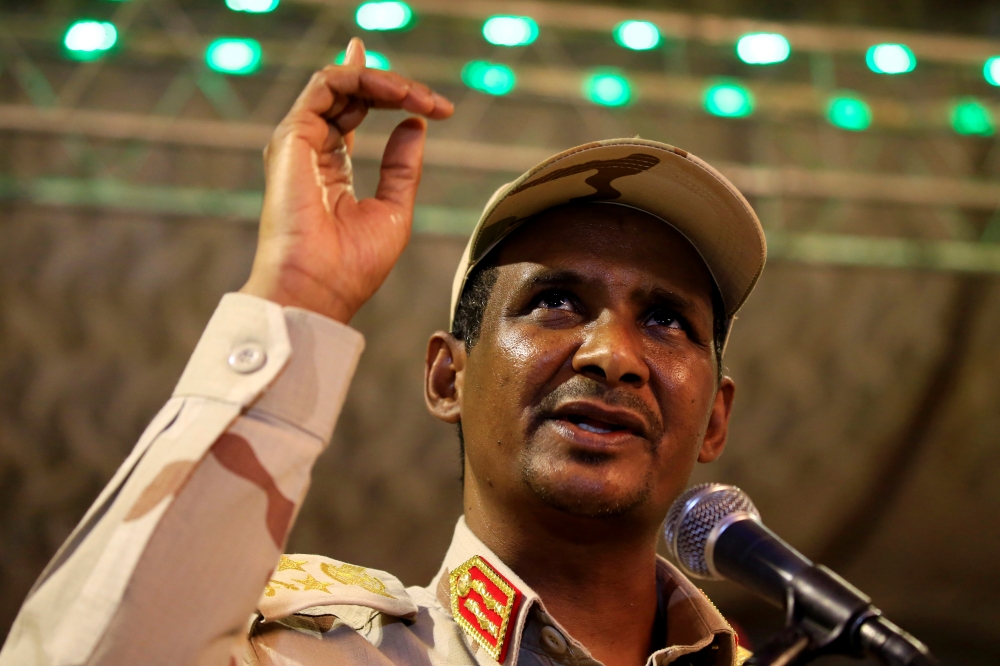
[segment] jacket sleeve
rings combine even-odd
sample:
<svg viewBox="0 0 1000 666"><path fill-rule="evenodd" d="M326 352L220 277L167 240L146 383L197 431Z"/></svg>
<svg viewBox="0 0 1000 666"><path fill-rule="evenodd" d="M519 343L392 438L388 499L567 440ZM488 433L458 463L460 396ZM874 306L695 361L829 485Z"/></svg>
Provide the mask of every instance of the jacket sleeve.
<svg viewBox="0 0 1000 666"><path fill-rule="evenodd" d="M238 663L244 650L247 623L281 553L288 532L308 487L312 465L328 442L363 347L363 337L351 328L315 314L238 293L223 297L171 397L29 593L0 654L0 666L64 666L82 664L196 664L208 666Z"/></svg>

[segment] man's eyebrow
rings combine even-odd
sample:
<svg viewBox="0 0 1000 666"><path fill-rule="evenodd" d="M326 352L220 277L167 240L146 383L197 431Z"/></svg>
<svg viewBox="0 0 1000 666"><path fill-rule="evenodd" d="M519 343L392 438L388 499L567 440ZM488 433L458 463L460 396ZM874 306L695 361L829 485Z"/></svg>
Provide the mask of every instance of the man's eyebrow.
<svg viewBox="0 0 1000 666"><path fill-rule="evenodd" d="M632 299L636 302L670 307L679 312L690 312L698 309L698 300L663 287L654 285L647 288L640 288L633 293ZM531 276L526 282L531 288L582 285L593 283L593 279L569 269L545 269Z"/></svg>
<svg viewBox="0 0 1000 666"><path fill-rule="evenodd" d="M647 291L645 290L635 294L635 300L651 302L658 305L666 305L681 312L689 312L698 308L696 299L659 287L653 287Z"/></svg>
<svg viewBox="0 0 1000 666"><path fill-rule="evenodd" d="M574 271L565 269L549 269L538 272L529 278L528 283L533 287L539 287L578 284L589 282L585 277Z"/></svg>

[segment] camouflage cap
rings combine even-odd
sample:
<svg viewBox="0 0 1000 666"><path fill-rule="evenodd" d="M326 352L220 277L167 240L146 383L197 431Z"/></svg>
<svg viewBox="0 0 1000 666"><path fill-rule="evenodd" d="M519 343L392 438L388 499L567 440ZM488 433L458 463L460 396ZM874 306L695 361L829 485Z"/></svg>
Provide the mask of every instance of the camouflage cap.
<svg viewBox="0 0 1000 666"><path fill-rule="evenodd" d="M700 254L717 285L730 322L759 279L766 259L766 242L760 223L751 206L731 182L704 161L681 149L663 143L630 137L588 143L557 154L534 167L514 181L498 189L487 204L471 236L455 275L451 301L451 324L467 279L474 267L509 234L532 216L552 207L570 203L598 202L625 205L644 211L663 220L682 234Z"/></svg>

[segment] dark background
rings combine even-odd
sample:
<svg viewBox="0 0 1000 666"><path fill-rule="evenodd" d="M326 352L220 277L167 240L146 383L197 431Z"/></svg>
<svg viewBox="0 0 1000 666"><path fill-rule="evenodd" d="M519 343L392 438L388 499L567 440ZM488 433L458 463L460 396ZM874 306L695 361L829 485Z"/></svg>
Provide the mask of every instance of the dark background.
<svg viewBox="0 0 1000 666"><path fill-rule="evenodd" d="M978 263L979 271L928 256L871 254L879 241L989 245L999 239L1000 159L995 138L959 138L937 111L881 122L856 135L829 127L820 113L773 111L802 91L848 87L890 106L920 110L956 96L975 95L997 110L1000 89L988 87L975 65L929 59L906 77L878 77L864 68L863 53L794 51L787 64L754 69L735 61L730 44L674 39L652 54L629 54L594 32L545 28L534 46L510 52L487 46L477 32L482 19L424 12L414 3L420 22L406 33L363 35L372 46L459 101L455 120L432 127L431 138L461 143L430 148L415 238L383 288L355 319L368 344L331 447L316 467L312 489L292 535L289 552L316 552L396 573L407 584L424 584L436 570L461 507L455 431L426 415L420 389L427 334L446 325L451 276L478 208L495 188L543 156L587 140L638 134L681 146L724 168L750 196L772 241L772 259L737 323L725 362L738 387L730 447L719 462L698 469L695 479L737 483L752 495L768 524L810 557L827 564L867 592L891 619L921 637L951 664L995 664L1000 647L1000 356L1000 261ZM317 62L288 66L294 47L312 33L317 54L334 54L357 29L352 4L285 2L273 14L254 16L230 13L221 2L7 2L0 7L0 631L6 632L29 586L169 394L219 297L245 280L256 240L253 219L263 180L258 148ZM603 63L681 84L727 74L759 87L760 112L742 120L712 118L675 90L641 96L627 109L608 110L531 87L496 100L462 88L447 63L476 57L500 59L547 74L556 88L565 71ZM983 2L717 2L620 3L616 6L846 28L914 31L1000 47L1000 6ZM35 107L212 121L247 130L243 139L148 140L114 122L78 131L21 112ZM60 36L72 18L133 12L119 48L98 66L73 64L59 49ZM254 78L216 77L197 65L205 42L219 33L256 36L274 56ZM780 626L781 615L726 583L704 586L722 611L759 640ZM766 187L738 169L755 167L855 174L846 185L796 190L787 178ZM777 242L810 234L875 242L845 254L829 242L811 254ZM358 157L359 192L373 189L377 144ZM399 116L373 117L363 134L375 144ZM856 194L863 182L875 183L873 195Z"/></svg>

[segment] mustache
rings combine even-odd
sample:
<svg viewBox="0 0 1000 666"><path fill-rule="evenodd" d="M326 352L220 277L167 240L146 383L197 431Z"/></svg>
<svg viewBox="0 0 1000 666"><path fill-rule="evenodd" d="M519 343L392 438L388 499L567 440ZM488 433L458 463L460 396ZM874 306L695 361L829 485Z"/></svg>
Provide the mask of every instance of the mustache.
<svg viewBox="0 0 1000 666"><path fill-rule="evenodd" d="M536 418L538 422L552 415L559 406L570 401L584 399L595 399L610 406L623 407L641 415L648 425L654 445L663 433L663 420L646 403L627 389L613 388L588 377L578 375L558 386L543 398L536 409Z"/></svg>

